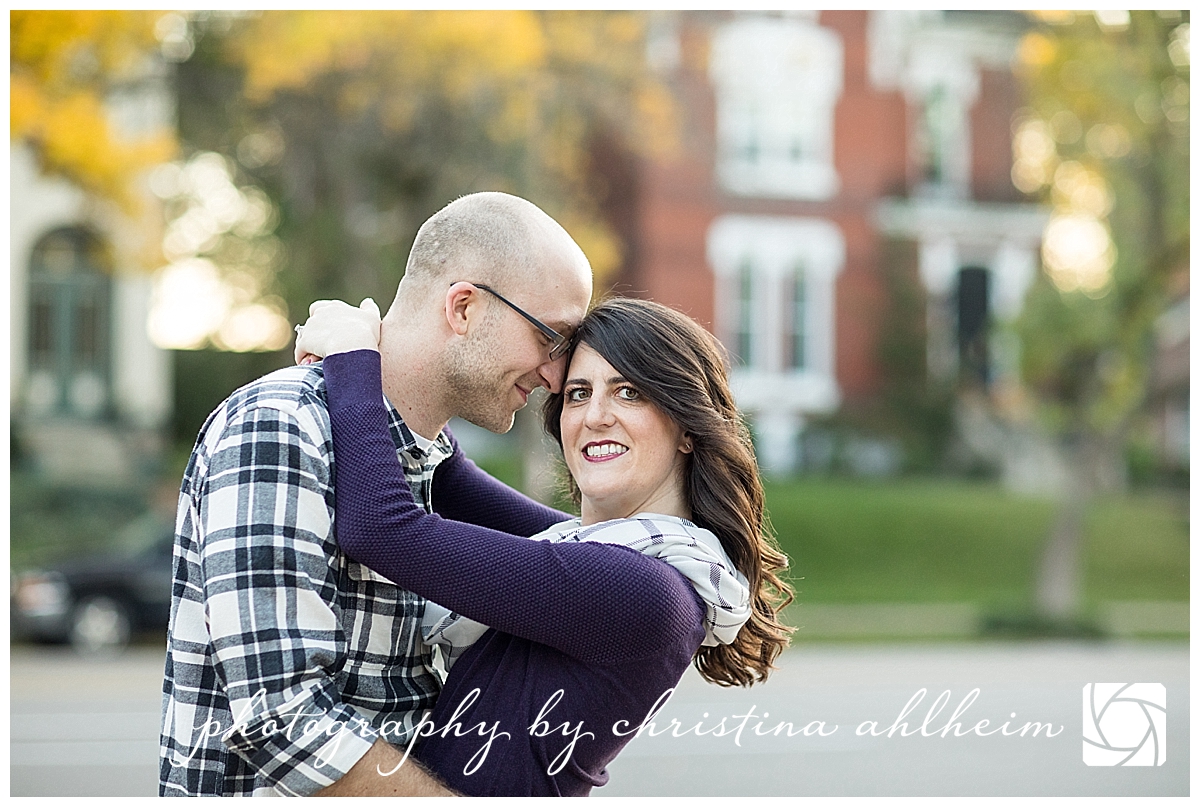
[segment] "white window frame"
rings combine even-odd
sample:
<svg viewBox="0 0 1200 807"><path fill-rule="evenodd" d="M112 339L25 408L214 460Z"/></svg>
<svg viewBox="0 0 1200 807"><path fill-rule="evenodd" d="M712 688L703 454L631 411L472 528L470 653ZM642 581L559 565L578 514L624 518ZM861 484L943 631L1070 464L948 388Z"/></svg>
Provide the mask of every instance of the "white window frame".
<svg viewBox="0 0 1200 807"><path fill-rule="evenodd" d="M716 94L717 118L717 177L721 186L732 194L787 199L826 200L835 196L841 186L833 162L835 106L843 87L843 47L838 34L802 18L747 18L723 26L713 38L710 74ZM757 142L758 159L748 159L743 145L750 136ZM795 143L802 143L808 150L798 162L791 153Z"/></svg>
<svg viewBox="0 0 1200 807"><path fill-rule="evenodd" d="M828 220L813 218L729 215L718 218L708 231L708 258L716 279L715 322L718 337L733 350L739 322L737 285L740 269L748 258L754 267L753 288L752 352L747 364L735 365L730 377L741 406L753 410L783 410L801 412L828 412L841 401L835 374L835 283L845 263L845 240L839 228ZM804 328L805 356L804 367L788 369L785 342L789 335L788 316L790 277L798 265L804 266L805 294Z"/></svg>

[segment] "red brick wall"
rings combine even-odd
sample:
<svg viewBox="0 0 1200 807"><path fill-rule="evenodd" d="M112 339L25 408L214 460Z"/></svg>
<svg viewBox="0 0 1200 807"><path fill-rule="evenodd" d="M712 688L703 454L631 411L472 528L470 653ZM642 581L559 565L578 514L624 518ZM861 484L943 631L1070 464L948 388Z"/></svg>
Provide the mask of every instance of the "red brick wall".
<svg viewBox="0 0 1200 807"><path fill-rule="evenodd" d="M842 94L835 111L834 163L842 186L837 196L828 203L803 206L810 209L798 214L829 217L837 224L846 242L846 261L838 281L835 300L835 356L836 378L846 401L871 395L878 388L879 374L876 345L879 337L878 328L886 301L881 275L879 238L872 221L875 206L883 196L905 194L909 127L905 102L900 92L881 92L872 87L868 76L867 11L823 11L819 23L836 31L842 39L844 57Z"/></svg>
<svg viewBox="0 0 1200 807"><path fill-rule="evenodd" d="M650 160L633 158L631 199L614 201L637 208L619 228L628 243L628 258L615 285L621 293L650 297L685 311L708 327L712 327L714 282L706 257L706 234L717 216L733 213L827 218L837 224L846 240L846 260L836 288L836 378L848 404L877 392L880 380L877 347L888 301L883 280L883 241L873 225L874 209L882 197L902 197L908 194L910 112L901 91L880 92L871 86L868 74L867 11L827 11L820 14L819 23L838 32L844 46L843 89L834 114L834 161L841 187L835 198L821 203L747 198L724 194L715 181L715 97L707 75L707 50L711 31L727 14L685 13L681 41L682 66L672 81L681 119L681 148L669 158ZM1000 201L1016 197L1009 175L1011 163L1010 118L1020 91L1010 75L995 71L982 71L980 97L972 112L974 193L981 199Z"/></svg>
<svg viewBox="0 0 1200 807"><path fill-rule="evenodd" d="M907 149L907 110L899 93L879 93L870 86L867 75L866 12L823 12L820 23L839 32L844 48L844 89L835 112L834 162L842 185L838 195L825 203L747 198L727 195L717 188L715 178L715 99L707 74L707 43L713 18L707 15L687 18L688 26L682 33L682 68L674 86L681 116L682 144L672 159L639 162L636 174L636 224L625 234L631 257L617 279L616 288L622 293L649 297L682 310L712 328L715 283L706 259L706 235L717 216L733 213L829 218L841 229L847 244L846 262L836 288L836 376L845 398L869 395L877 388L876 329L885 301L879 274L879 243L870 218L880 196L904 193Z"/></svg>
<svg viewBox="0 0 1200 807"><path fill-rule="evenodd" d="M974 198L985 201L1010 202L1019 201L1022 197L1011 181L1012 153L1012 115L1019 105L1022 92L1015 77L1009 72L993 70L981 70L980 94L971 112L972 154L972 194Z"/></svg>
<svg viewBox="0 0 1200 807"><path fill-rule="evenodd" d="M885 195L901 195L905 193L908 139L908 125L906 105L901 94L893 91L879 92L871 86L868 74L867 32L868 13L864 11L822 12L820 19L821 25L835 30L841 37L844 55L843 89L835 111L835 136L834 161L841 183L841 190L833 204L868 204Z"/></svg>
<svg viewBox="0 0 1200 807"><path fill-rule="evenodd" d="M633 231L625 235L637 260L627 262L617 280L616 291L633 296L645 296L684 311L707 327L712 328L714 304L714 280L706 258L706 234L712 222L722 211L716 199L715 176L715 112L713 92L708 82L707 57L709 33L705 19L712 15L701 15L701 19L688 18L689 25L681 31L681 68L673 82L679 118L679 142L673 155L655 160L637 159L636 180L638 213Z"/></svg>

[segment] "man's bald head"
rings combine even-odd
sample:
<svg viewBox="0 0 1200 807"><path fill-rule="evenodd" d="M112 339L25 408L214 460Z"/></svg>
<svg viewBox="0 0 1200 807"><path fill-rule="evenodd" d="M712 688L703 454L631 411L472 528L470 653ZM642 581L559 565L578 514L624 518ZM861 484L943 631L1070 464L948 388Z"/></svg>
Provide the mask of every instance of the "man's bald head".
<svg viewBox="0 0 1200 807"><path fill-rule="evenodd" d="M457 199L429 219L418 232L394 303L381 323L380 348L385 392L420 434L433 435L454 415L500 433L512 427L514 413L526 404L530 393L539 386L556 393L560 389L567 364L564 357L550 358L557 337L573 334L586 314L593 286L590 266L581 249L557 222L526 200L503 193L485 191Z"/></svg>
<svg viewBox="0 0 1200 807"><path fill-rule="evenodd" d="M561 225L534 204L522 198L499 192L481 192L459 198L432 216L419 230L408 259L405 276L397 295L398 301L440 293L452 283L464 280L492 285L507 289L541 282L545 272L568 267L567 271L590 275L590 266L582 251Z"/></svg>

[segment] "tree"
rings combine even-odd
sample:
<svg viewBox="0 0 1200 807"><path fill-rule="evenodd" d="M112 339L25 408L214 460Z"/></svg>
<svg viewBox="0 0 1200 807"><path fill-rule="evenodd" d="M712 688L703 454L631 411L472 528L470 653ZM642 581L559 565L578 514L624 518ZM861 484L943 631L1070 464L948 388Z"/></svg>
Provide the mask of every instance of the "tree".
<svg viewBox="0 0 1200 807"><path fill-rule="evenodd" d="M596 209L597 178L587 171L591 139L607 129L620 129L630 142L660 148L671 128L668 97L643 68L643 16L632 12L428 11L317 12L281 11L248 16L193 15L197 53L179 69L180 129L190 147L222 153L237 165L241 180L261 187L279 209L278 236L287 254L277 274L277 288L296 317L316 298L376 296L386 306L399 280L411 240L421 222L451 199L474 190L501 189L530 198L558 219L578 239L600 276L620 262L621 246Z"/></svg>
<svg viewBox="0 0 1200 807"><path fill-rule="evenodd" d="M144 170L172 157L177 146L172 130L129 133L112 124L107 106L109 94L121 85L141 79L160 44L155 32L162 12L94 11L44 11L16 10L10 11L10 138L31 146L43 171L68 178L97 197L117 202L128 212L136 212L139 198L131 185Z"/></svg>
<svg viewBox="0 0 1200 807"><path fill-rule="evenodd" d="M1032 289L1018 327L1022 342L1023 372L1041 426L1059 437L1068 478L1040 563L1036 592L1038 610L1049 622L1069 623L1079 615L1084 520L1093 497L1123 484L1125 448L1144 411L1153 380L1156 322L1170 301L1170 278L1189 269L1189 12L1044 13L1021 45L1021 62L1031 108L1016 129L1014 179L1019 188L1052 202L1054 212L1043 243L1044 272Z"/></svg>
<svg viewBox="0 0 1200 807"><path fill-rule="evenodd" d="M663 152L674 143L674 117L669 94L645 67L647 16L637 12L513 11L281 11L259 13L195 12L188 17L188 36L196 50L176 71L180 134L191 154L183 173L199 160L223 159L222 179L249 201L262 196L270 202L268 223L256 228L231 226L209 239L192 238L180 260L198 260L259 297L242 302L302 320L312 299L375 297L385 308L394 293L419 224L450 200L477 190L503 190L529 198L562 223L589 256L600 288L621 260L623 247L601 213L606 178L590 164L597 140L631 143L634 151ZM167 204L181 221L206 201L173 193ZM521 416L521 431L537 432L532 410ZM218 327L207 340L220 348L230 345Z"/></svg>

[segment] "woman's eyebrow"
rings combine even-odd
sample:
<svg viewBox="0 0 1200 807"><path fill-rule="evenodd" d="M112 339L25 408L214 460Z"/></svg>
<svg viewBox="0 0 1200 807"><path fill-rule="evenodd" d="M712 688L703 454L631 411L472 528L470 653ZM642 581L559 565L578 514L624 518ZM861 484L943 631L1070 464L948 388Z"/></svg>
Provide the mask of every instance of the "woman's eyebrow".
<svg viewBox="0 0 1200 807"><path fill-rule="evenodd" d="M563 381L563 386L574 385L579 385L590 386L590 380L582 378L574 378ZM618 375L607 379L606 383L610 385L614 385L628 382L624 376Z"/></svg>

